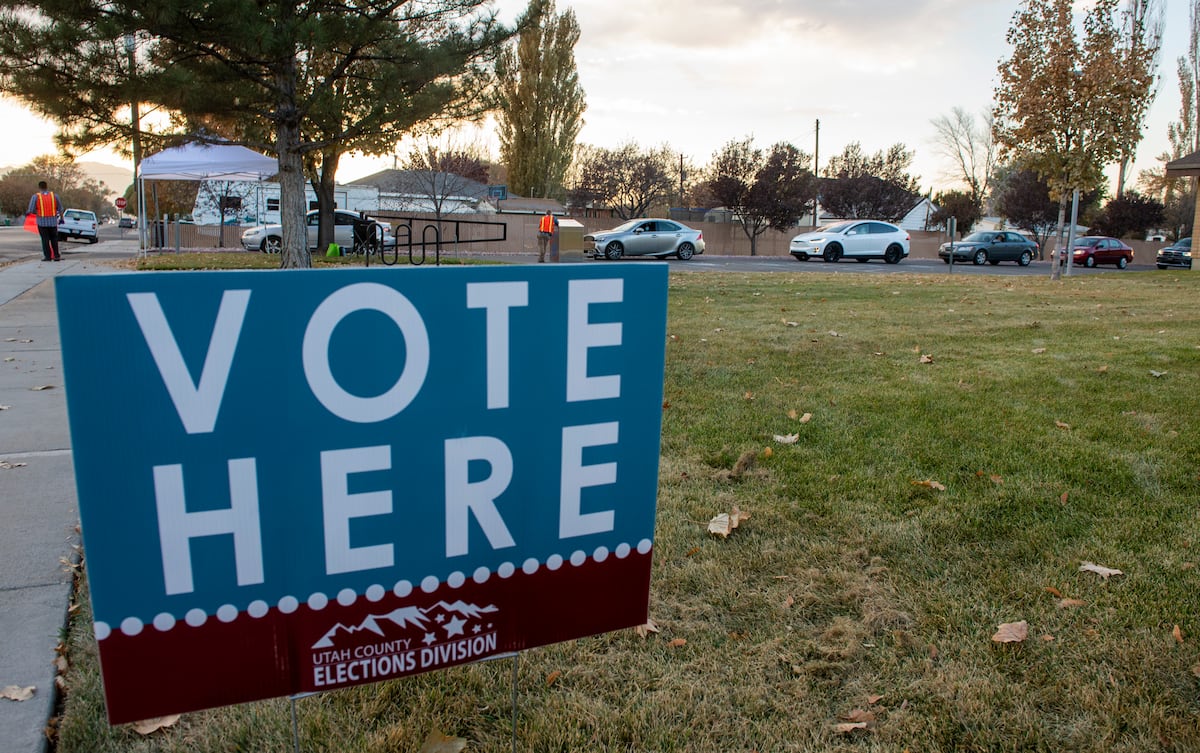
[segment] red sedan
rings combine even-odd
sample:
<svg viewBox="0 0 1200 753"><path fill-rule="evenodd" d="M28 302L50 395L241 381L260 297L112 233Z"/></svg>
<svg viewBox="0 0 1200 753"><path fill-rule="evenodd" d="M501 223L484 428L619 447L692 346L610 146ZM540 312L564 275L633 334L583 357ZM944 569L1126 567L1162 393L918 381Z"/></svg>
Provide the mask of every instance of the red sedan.
<svg viewBox="0 0 1200 753"><path fill-rule="evenodd" d="M1131 247L1119 240L1114 238L1101 236L1087 236L1076 239L1073 249L1073 264L1089 267L1094 267L1099 264L1112 264L1123 270L1133 259L1134 253Z"/></svg>

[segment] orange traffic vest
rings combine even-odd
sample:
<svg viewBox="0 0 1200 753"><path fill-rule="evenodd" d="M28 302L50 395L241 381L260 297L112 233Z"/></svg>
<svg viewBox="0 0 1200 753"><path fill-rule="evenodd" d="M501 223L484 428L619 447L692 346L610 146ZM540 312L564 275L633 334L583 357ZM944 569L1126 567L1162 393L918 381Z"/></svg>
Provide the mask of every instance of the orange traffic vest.
<svg viewBox="0 0 1200 753"><path fill-rule="evenodd" d="M37 217L49 217L57 215L57 202L56 197L53 192L42 193L40 191L37 195L36 210Z"/></svg>
<svg viewBox="0 0 1200 753"><path fill-rule="evenodd" d="M551 215L543 215L539 224L539 232L553 234L554 220Z"/></svg>

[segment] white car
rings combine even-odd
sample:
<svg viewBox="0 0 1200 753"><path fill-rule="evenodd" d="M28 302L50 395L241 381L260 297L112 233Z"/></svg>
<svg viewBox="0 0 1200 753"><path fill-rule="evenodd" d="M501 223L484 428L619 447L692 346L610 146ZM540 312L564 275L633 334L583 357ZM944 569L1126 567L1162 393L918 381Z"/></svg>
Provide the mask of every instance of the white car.
<svg viewBox="0 0 1200 753"><path fill-rule="evenodd" d="M836 262L843 258L853 258L862 263L878 257L891 265L897 263L908 256L910 251L910 236L908 232L890 223L872 220L853 220L825 226L815 231L797 235L790 242L789 253L800 262L816 256L827 262Z"/></svg>
<svg viewBox="0 0 1200 753"><path fill-rule="evenodd" d="M282 245L282 224L254 226L244 231L241 237L242 244L246 250L267 253L279 253ZM334 241L348 252L353 247L353 228L355 221L360 219L357 213L344 210L334 210ZM316 250L318 230L318 210L312 210L306 214L306 224L309 250ZM384 232L383 244L385 248L391 248L396 244L388 223L380 222Z"/></svg>
<svg viewBox="0 0 1200 753"><path fill-rule="evenodd" d="M98 239L97 230L97 216L93 211L70 208L65 210L58 228L58 239L62 241L69 238L82 239L92 244L97 243Z"/></svg>

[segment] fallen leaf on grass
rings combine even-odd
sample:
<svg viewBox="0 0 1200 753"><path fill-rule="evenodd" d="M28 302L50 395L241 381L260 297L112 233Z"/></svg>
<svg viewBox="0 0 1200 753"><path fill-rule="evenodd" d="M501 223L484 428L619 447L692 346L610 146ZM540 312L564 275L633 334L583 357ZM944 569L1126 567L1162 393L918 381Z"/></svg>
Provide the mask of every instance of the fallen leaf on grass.
<svg viewBox="0 0 1200 753"><path fill-rule="evenodd" d="M1181 629L1179 625L1175 624L1172 631L1172 634L1176 642L1182 644L1184 641L1184 637Z"/></svg>
<svg viewBox="0 0 1200 753"><path fill-rule="evenodd" d="M554 684L562 676L562 672L558 670L554 670L547 675L545 682L546 686L548 687Z"/></svg>
<svg viewBox="0 0 1200 753"><path fill-rule="evenodd" d="M877 704L881 700L886 696L880 694L867 696L868 704L873 705Z"/></svg>
<svg viewBox="0 0 1200 753"><path fill-rule="evenodd" d="M847 722L845 723L838 723L833 726L834 730L835 731L842 734L848 734L856 730L866 729L868 725L866 722Z"/></svg>
<svg viewBox="0 0 1200 753"><path fill-rule="evenodd" d="M799 434L789 434L787 435L772 435L775 441L781 444L795 444L799 438Z"/></svg>
<svg viewBox="0 0 1200 753"><path fill-rule="evenodd" d="M799 419L800 423L806 424L812 420L813 414L809 413L804 413Z"/></svg>
<svg viewBox="0 0 1200 753"><path fill-rule="evenodd" d="M1058 589L1051 586L1052 587L1044 587L1044 591L1060 599L1064 598L1064 596Z"/></svg>
<svg viewBox="0 0 1200 753"><path fill-rule="evenodd" d="M750 513L741 511L735 505L730 513L722 513L714 517L708 524L708 531L723 538L728 537L731 532L738 527L742 521L749 519Z"/></svg>
<svg viewBox="0 0 1200 753"><path fill-rule="evenodd" d="M133 729L139 734L144 736L149 735L159 730L171 727L177 723L182 716L178 714L153 718L140 721L133 724Z"/></svg>
<svg viewBox="0 0 1200 753"><path fill-rule="evenodd" d="M763 451L763 455L765 458L769 458L773 456L773 449L770 447L765 447Z"/></svg>
<svg viewBox="0 0 1200 753"><path fill-rule="evenodd" d="M1064 422L1056 420L1054 425L1058 428L1069 431L1071 429L1070 425Z"/></svg>
<svg viewBox="0 0 1200 753"><path fill-rule="evenodd" d="M1060 497L1060 504L1065 505L1067 504L1069 495L1068 492L1063 492Z"/></svg>
<svg viewBox="0 0 1200 753"><path fill-rule="evenodd" d="M1106 567L1089 562L1083 562L1078 571L1085 572L1091 572L1096 574L1107 580L1111 576L1119 576L1124 575L1123 571Z"/></svg>
<svg viewBox="0 0 1200 753"><path fill-rule="evenodd" d="M874 722L876 718L874 713L870 711L861 709L855 709L843 715L839 718L849 722L862 723L867 723Z"/></svg>
<svg viewBox="0 0 1200 753"><path fill-rule="evenodd" d="M1107 372L1109 368L1108 365L1102 365L1096 369L1097 373L1102 373L1100 374L1107 373Z"/></svg>
<svg viewBox="0 0 1200 753"><path fill-rule="evenodd" d="M675 638L667 643L668 646L672 648L678 648L683 646L687 644L687 640L683 638Z"/></svg>
<svg viewBox="0 0 1200 753"><path fill-rule="evenodd" d="M1002 643L1023 642L1028 637L1028 623L1023 620L1018 622L999 624L997 632L990 638L994 642Z"/></svg>
<svg viewBox="0 0 1200 753"><path fill-rule="evenodd" d="M930 364L934 363L934 359L932 355L926 354L922 354L919 359L919 363L924 364Z"/></svg>
<svg viewBox="0 0 1200 753"><path fill-rule="evenodd" d="M1084 606L1087 602L1083 600L1070 598L1062 598L1057 605L1060 608L1074 608Z"/></svg>
<svg viewBox="0 0 1200 753"><path fill-rule="evenodd" d="M0 692L0 697L8 700L21 702L26 701L32 698L36 691L35 686L30 686L24 687L12 685L4 687Z"/></svg>
<svg viewBox="0 0 1200 753"><path fill-rule="evenodd" d="M940 483L932 480L925 480L923 481L912 481L911 483L915 486L919 486L933 489L937 491L945 491L946 487Z"/></svg>
<svg viewBox="0 0 1200 753"><path fill-rule="evenodd" d="M634 630L640 637L645 638L652 633L659 634L659 629L655 624L652 619L648 619L647 623L643 625L635 627Z"/></svg>
<svg viewBox="0 0 1200 753"><path fill-rule="evenodd" d="M783 604L783 609L790 609L794 605L795 601L793 596L789 595L785 598Z"/></svg>
<svg viewBox="0 0 1200 753"><path fill-rule="evenodd" d="M1155 378L1160 378L1166 375L1167 372L1162 372L1154 370L1150 370L1150 375Z"/></svg>
<svg viewBox="0 0 1200 753"><path fill-rule="evenodd" d="M1033 355L1034 354L1043 354L1045 353L1047 349L1043 347L1039 347L1041 348L1036 348L1032 350Z"/></svg>
<svg viewBox="0 0 1200 753"><path fill-rule="evenodd" d="M466 739L448 736L434 729L426 739L423 744L418 753L460 753L465 747L467 743Z"/></svg>
<svg viewBox="0 0 1200 753"><path fill-rule="evenodd" d="M750 391L746 391L743 396L745 400L749 401L753 401L755 398L754 393Z"/></svg>

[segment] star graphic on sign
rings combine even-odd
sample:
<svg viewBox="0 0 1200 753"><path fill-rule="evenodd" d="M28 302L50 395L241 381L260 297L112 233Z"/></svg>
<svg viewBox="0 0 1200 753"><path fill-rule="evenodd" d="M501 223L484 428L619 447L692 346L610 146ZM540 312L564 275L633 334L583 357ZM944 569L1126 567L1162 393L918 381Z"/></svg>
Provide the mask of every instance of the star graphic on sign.
<svg viewBox="0 0 1200 753"><path fill-rule="evenodd" d="M437 642L436 636L432 633L427 633L425 637L423 642L427 645Z"/></svg>
<svg viewBox="0 0 1200 753"><path fill-rule="evenodd" d="M445 614L438 614L435 619L438 623L439 623L443 622L445 618Z"/></svg>
<svg viewBox="0 0 1200 753"><path fill-rule="evenodd" d="M472 628L472 633L478 634L482 629L481 625L477 624Z"/></svg>
<svg viewBox="0 0 1200 753"><path fill-rule="evenodd" d="M456 635L464 635L464 628L466 621L456 616L444 626L448 637Z"/></svg>

